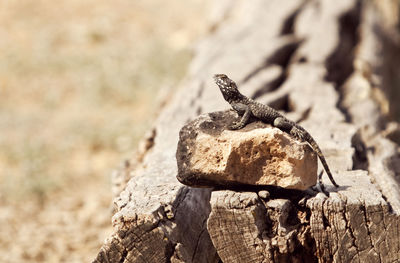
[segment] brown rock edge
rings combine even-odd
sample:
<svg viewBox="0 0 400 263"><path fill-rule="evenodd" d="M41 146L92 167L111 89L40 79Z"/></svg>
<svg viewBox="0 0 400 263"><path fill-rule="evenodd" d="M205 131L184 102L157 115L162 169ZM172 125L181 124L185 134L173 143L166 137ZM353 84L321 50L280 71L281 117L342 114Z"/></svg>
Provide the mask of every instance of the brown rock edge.
<svg viewBox="0 0 400 263"><path fill-rule="evenodd" d="M131 173L133 177L115 201L117 211L113 218L114 233L106 240L94 262L219 262L285 262L397 262L400 257L400 202L398 170L399 156L398 129L384 130L389 126L384 117L385 101L382 95L390 86L390 71L385 64L399 69L400 60L390 60L398 54L382 39L387 37L381 27L382 23L370 1L342 0L336 1L324 0L299 2L278 0L262 1L235 0L224 6L222 1L216 3L213 34L199 44L188 75L180 90L161 113L152 133L152 143ZM177 171L175 155L179 129L187 122L202 113L225 109L229 107L223 100L211 77L215 73L226 73L237 81L242 92L287 113L288 118L298 120L313 135L321 147L340 187L327 198L320 194L310 198L298 192L272 192L268 194L255 191L240 192L227 190L214 191L183 186L176 180Z"/></svg>

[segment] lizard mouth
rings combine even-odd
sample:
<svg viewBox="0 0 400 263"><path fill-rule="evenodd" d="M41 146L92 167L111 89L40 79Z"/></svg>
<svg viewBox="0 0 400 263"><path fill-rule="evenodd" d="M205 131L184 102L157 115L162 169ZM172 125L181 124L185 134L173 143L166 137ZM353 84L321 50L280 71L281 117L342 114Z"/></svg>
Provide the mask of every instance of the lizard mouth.
<svg viewBox="0 0 400 263"><path fill-rule="evenodd" d="M215 81L220 80L228 77L224 74L215 74L213 77Z"/></svg>

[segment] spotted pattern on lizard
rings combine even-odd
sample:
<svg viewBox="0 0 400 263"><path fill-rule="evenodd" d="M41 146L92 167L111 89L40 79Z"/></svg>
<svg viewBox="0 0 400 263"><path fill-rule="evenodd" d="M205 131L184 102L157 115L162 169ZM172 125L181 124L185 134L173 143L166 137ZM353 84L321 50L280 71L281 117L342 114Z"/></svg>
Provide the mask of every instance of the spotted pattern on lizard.
<svg viewBox="0 0 400 263"><path fill-rule="evenodd" d="M270 124L289 134L301 142L307 142L318 156L330 180L335 187L339 187L338 186L334 179L324 156L319 146L310 134L302 127L296 123L288 119L274 109L266 105L251 99L240 93L235 82L229 78L224 74L216 74L214 77L215 82L218 86L224 98L238 114L241 118L239 122L234 122L230 127L230 129L235 130L243 128L249 123L250 117L255 118L265 123ZM318 177L318 183L324 193L325 191L322 181L322 172Z"/></svg>

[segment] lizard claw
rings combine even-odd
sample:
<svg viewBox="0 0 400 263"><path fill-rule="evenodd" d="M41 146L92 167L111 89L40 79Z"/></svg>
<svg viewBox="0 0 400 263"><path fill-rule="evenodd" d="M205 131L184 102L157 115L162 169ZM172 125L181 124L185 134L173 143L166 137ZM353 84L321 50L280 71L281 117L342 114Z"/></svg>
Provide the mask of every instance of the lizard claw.
<svg viewBox="0 0 400 263"><path fill-rule="evenodd" d="M303 132L301 130L294 126L290 131L290 135L291 135L295 138L299 140L304 141L303 134Z"/></svg>
<svg viewBox="0 0 400 263"><path fill-rule="evenodd" d="M233 122L229 127L230 130L237 130L243 128L243 124L242 126L240 122Z"/></svg>

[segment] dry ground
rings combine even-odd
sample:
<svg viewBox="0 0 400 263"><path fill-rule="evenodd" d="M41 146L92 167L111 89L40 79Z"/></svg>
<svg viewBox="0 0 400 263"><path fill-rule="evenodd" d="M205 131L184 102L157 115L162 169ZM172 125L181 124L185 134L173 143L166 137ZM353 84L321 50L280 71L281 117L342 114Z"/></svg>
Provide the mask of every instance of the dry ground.
<svg viewBox="0 0 400 263"><path fill-rule="evenodd" d="M110 172L125 157L129 157L143 133L148 128L156 113L156 100L159 89L174 87L184 73L190 57L190 44L200 35L205 33L207 1L195 0L186 1L172 0L167 2L159 0L136 1L132 0L62 0L58 1L42 0L2 0L0 6L0 262L90 262L96 255L104 239L111 231L110 223L111 207Z"/></svg>

